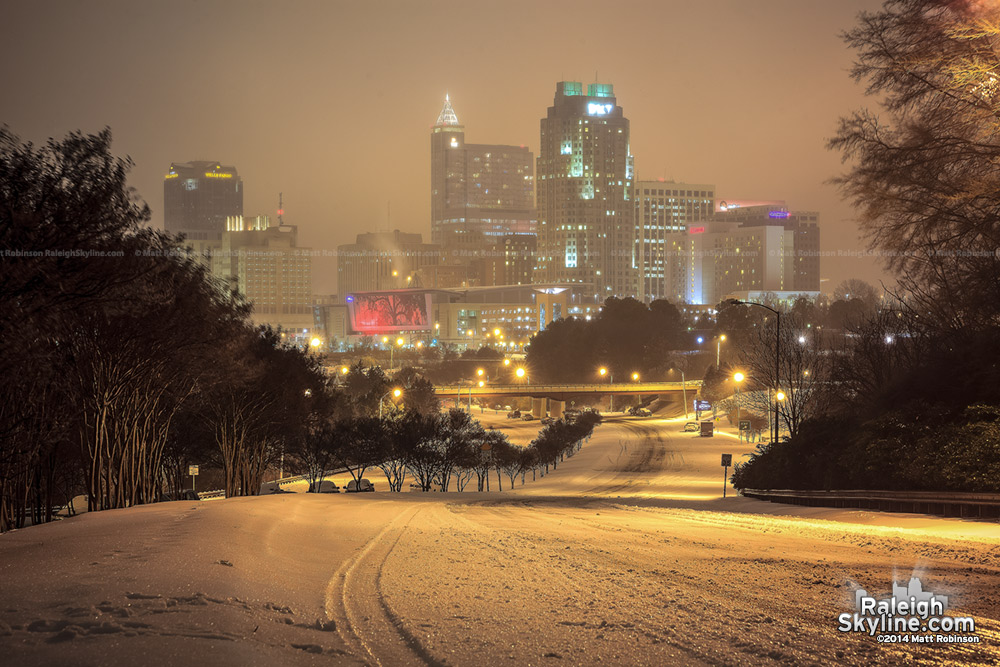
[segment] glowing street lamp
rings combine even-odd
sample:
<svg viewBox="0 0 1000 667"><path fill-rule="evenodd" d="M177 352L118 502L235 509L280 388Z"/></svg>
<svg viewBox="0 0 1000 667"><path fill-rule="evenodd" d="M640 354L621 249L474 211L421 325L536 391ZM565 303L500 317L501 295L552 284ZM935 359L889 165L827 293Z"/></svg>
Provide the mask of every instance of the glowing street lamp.
<svg viewBox="0 0 1000 667"><path fill-rule="evenodd" d="M605 367L601 367L598 371L599 375L603 378L605 375L609 376L609 384L613 384L613 375L609 369ZM609 412L613 412L613 404L614 394L611 392L610 397Z"/></svg>
<svg viewBox="0 0 1000 667"><path fill-rule="evenodd" d="M387 392L380 398L379 405L379 418L381 419L383 415L383 400L387 397L391 395L396 399L401 398L403 391L399 388L395 388Z"/></svg>
<svg viewBox="0 0 1000 667"><path fill-rule="evenodd" d="M737 417L738 437L741 442L742 440L742 430L739 429L740 417L739 385L745 378L744 374L741 372L736 372L733 377L736 384L735 393L735 397L737 409Z"/></svg>
<svg viewBox="0 0 1000 667"><path fill-rule="evenodd" d="M390 371L394 365L394 351L395 347L391 345L390 350ZM402 347L405 342L403 338L397 338L395 342L395 346ZM387 338L382 339L387 342Z"/></svg>
<svg viewBox="0 0 1000 667"><path fill-rule="evenodd" d="M631 376L633 381L639 381L640 376L638 372L633 372Z"/></svg>
<svg viewBox="0 0 1000 667"><path fill-rule="evenodd" d="M518 379L522 379L526 377L526 372L524 368L522 367L518 367L515 371L515 375Z"/></svg>
<svg viewBox="0 0 1000 667"><path fill-rule="evenodd" d="M315 350L319 348L322 344L322 340L318 337L313 337L310 341L310 346Z"/></svg>
<svg viewBox="0 0 1000 667"><path fill-rule="evenodd" d="M716 368L719 368L720 364L721 346L721 342L725 342L726 338L725 334L721 334L717 340L717 359Z"/></svg>

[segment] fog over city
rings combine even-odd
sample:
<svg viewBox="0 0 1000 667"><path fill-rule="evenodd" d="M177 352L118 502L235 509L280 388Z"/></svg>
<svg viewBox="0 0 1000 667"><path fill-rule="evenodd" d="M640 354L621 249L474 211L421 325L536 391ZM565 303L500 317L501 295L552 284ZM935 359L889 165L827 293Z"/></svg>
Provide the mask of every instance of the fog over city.
<svg viewBox="0 0 1000 667"><path fill-rule="evenodd" d="M137 164L128 181L152 207L152 225L163 226L163 178L171 163L208 159L237 167L245 185L245 215L274 214L282 191L287 222L299 226L300 246L333 251L359 234L393 228L430 238L430 186L429 133L447 92L471 143L525 145L538 157L539 128L558 80L611 83L630 125L637 179L715 184L719 200L785 200L791 209L819 212L822 235L824 292L851 276L877 283L886 278L873 258L839 257L862 249L852 211L827 181L842 170L839 154L825 149L840 116L866 103L861 88L846 76L852 60L840 37L860 10L877 8L876 0L806 3L793 1L627 2L613 6L599 2L303 2L285 3L199 2L10 2L4 13L13 29L0 46L0 76L9 92L0 102L0 118L24 139L39 142L77 129L92 132L111 126L116 153L129 155ZM319 294L336 293L336 266L330 258L314 262L314 291Z"/></svg>

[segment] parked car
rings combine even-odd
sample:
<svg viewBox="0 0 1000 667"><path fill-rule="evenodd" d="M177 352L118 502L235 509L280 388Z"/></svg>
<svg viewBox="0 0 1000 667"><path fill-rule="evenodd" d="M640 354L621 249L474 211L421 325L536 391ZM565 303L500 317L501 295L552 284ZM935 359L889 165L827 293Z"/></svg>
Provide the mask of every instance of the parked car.
<svg viewBox="0 0 1000 667"><path fill-rule="evenodd" d="M522 421L532 421L534 418L532 414L530 413L525 413L521 418Z"/></svg>
<svg viewBox="0 0 1000 667"><path fill-rule="evenodd" d="M647 417L651 416L653 414L648 409L636 406L628 409L628 414L632 416Z"/></svg>
<svg viewBox="0 0 1000 667"><path fill-rule="evenodd" d="M512 411L512 407L509 405L503 407L504 410L509 412Z"/></svg>
<svg viewBox="0 0 1000 667"><path fill-rule="evenodd" d="M360 484L355 480L350 480L345 488L345 493L366 492L374 492L374 485L367 479L360 479Z"/></svg>
<svg viewBox="0 0 1000 667"><path fill-rule="evenodd" d="M545 417L541 419L541 424L546 425L551 424L556 420L550 416Z"/></svg>
<svg viewBox="0 0 1000 667"><path fill-rule="evenodd" d="M682 432L700 432L700 426L699 422L687 422L684 427Z"/></svg>
<svg viewBox="0 0 1000 667"><path fill-rule="evenodd" d="M507 413L507 418L513 419L517 419L521 417L521 414L519 410L512 410Z"/></svg>
<svg viewBox="0 0 1000 667"><path fill-rule="evenodd" d="M340 489L332 480L321 480L317 483L313 483L310 487L309 492L314 493L339 493Z"/></svg>

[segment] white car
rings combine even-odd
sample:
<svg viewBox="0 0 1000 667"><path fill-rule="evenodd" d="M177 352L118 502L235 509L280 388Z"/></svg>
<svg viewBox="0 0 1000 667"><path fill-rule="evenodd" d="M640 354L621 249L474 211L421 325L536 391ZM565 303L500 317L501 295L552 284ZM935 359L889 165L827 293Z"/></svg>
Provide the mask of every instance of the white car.
<svg viewBox="0 0 1000 667"><path fill-rule="evenodd" d="M368 492L374 492L374 485L367 479L360 479L360 484L355 480L352 479L345 488L345 493Z"/></svg>

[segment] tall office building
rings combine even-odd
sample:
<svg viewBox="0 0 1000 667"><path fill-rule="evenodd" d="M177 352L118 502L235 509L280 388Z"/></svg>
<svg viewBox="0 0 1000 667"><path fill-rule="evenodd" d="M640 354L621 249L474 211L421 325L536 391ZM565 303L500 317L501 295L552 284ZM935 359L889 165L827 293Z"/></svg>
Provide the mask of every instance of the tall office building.
<svg viewBox="0 0 1000 667"><path fill-rule="evenodd" d="M212 272L227 282L253 303L252 319L256 323L280 327L293 336L300 335L314 328L314 317L310 250L297 246L297 226L281 224L272 225L269 216L244 217L231 215L227 221L227 228L222 234L220 251L212 256Z"/></svg>
<svg viewBox="0 0 1000 667"><path fill-rule="evenodd" d="M637 227L636 252L640 262L640 296L646 303L658 299L667 299L675 303L683 303L689 296L687 289L689 264L686 260L689 244L688 231L692 224L709 220L714 212L715 185L678 183L661 179L656 181L636 181L634 195Z"/></svg>
<svg viewBox="0 0 1000 667"><path fill-rule="evenodd" d="M541 122L540 154L537 162L538 196L538 240L537 281L591 284L594 297L600 301L609 296L636 296L639 288L639 261L635 240L635 211L632 199L633 163L629 142L629 122L618 105L611 84L589 84L586 95L580 82L558 82L554 102Z"/></svg>
<svg viewBox="0 0 1000 667"><path fill-rule="evenodd" d="M172 163L164 181L164 229L171 233L184 233L187 239L193 241L219 241L226 230L227 217L243 215L243 184L235 167L224 165L218 162L196 161L184 163Z"/></svg>
<svg viewBox="0 0 1000 667"><path fill-rule="evenodd" d="M721 203L715 215L716 220L739 222L743 228L760 227L778 227L790 233L792 237L792 243L786 250L787 255L784 260L788 265L790 273L790 283L785 289L806 292L818 292L820 288L820 244L819 213L812 211L790 211L783 201L762 202L729 200Z"/></svg>
<svg viewBox="0 0 1000 667"><path fill-rule="evenodd" d="M478 278L480 286L497 286L528 285L532 284L537 245L537 236L530 234L514 234L497 238L492 249L479 264Z"/></svg>
<svg viewBox="0 0 1000 667"><path fill-rule="evenodd" d="M791 263L786 261L794 242L793 234L778 226L743 227L738 222L707 221L704 225L691 226L686 234L685 301L690 304L717 304L724 299L738 294L781 293L792 291L793 279Z"/></svg>
<svg viewBox="0 0 1000 667"><path fill-rule="evenodd" d="M441 244L449 233L480 233L489 240L493 237L512 234L535 233L535 217L533 195L533 155L525 146L466 144L464 131L446 95L445 105L431 131L431 240Z"/></svg>

